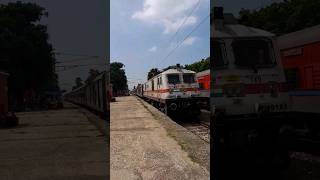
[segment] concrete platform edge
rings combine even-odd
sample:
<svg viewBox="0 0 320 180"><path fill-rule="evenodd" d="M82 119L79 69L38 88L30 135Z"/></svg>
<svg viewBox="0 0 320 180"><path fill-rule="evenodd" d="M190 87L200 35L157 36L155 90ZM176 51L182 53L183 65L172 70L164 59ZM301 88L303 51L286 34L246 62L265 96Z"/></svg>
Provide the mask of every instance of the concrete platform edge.
<svg viewBox="0 0 320 180"><path fill-rule="evenodd" d="M206 169L210 172L210 144L207 143L200 138L183 127L175 122L170 118L165 115L157 109L148 103L141 99L142 98L137 97L138 99L142 104L159 122L166 130L169 136L176 140L183 150L188 153L189 157L193 162L197 163L201 166Z"/></svg>
<svg viewBox="0 0 320 180"><path fill-rule="evenodd" d="M101 118L97 115L90 111L84 108L79 106L80 105L73 105L77 106L78 110L85 115L90 122L96 126L96 127L104 136L109 137L110 132L109 130L109 126L110 126L108 121ZM107 139L109 139L108 137Z"/></svg>

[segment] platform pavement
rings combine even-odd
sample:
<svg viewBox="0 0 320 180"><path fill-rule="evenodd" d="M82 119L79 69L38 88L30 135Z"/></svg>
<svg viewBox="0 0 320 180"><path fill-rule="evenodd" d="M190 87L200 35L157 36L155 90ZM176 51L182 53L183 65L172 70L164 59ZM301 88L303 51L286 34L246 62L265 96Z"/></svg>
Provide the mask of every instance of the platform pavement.
<svg viewBox="0 0 320 180"><path fill-rule="evenodd" d="M20 124L18 127L9 129L0 129L0 179L3 180L84 180L90 179L97 180L103 180L107 179L108 173L108 164L109 160L107 148L107 139L87 117L79 107L70 104L66 104L66 108L61 110L42 111L36 112L16 113L20 119Z"/></svg>
<svg viewBox="0 0 320 180"><path fill-rule="evenodd" d="M135 96L128 96L126 97L120 97L116 98L117 102L111 103L110 136L110 165L111 169L110 171L111 179L124 180L141 180L139 179L147 180L151 179L160 180L177 180L192 179L196 180L209 179L209 172L207 168L196 162L194 160L185 150L183 145L174 138L166 129L163 124L159 122L158 115L154 115L143 102L139 101ZM192 136L194 138L198 139L198 137Z"/></svg>

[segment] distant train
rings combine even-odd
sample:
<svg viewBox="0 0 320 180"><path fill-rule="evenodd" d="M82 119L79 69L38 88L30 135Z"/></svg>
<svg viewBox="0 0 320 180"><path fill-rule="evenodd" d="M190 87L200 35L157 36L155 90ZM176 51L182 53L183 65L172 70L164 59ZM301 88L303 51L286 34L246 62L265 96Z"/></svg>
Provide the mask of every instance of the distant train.
<svg viewBox="0 0 320 180"><path fill-rule="evenodd" d="M174 68L170 68L165 70L159 74L153 77L143 84L139 84L133 91L132 93L140 97L145 99L166 114L180 112L186 112L196 115L200 113L200 108L198 103L201 99L199 90L198 89L199 87L195 77L195 72L181 68L179 64Z"/></svg>
<svg viewBox="0 0 320 180"><path fill-rule="evenodd" d="M109 103L111 99L110 95L112 94L111 91L110 86L108 82L108 77L109 79L107 72L104 72L99 75L91 82L69 92L65 94L64 95L64 99L68 101L85 107L96 112L105 118L108 118L110 111Z"/></svg>

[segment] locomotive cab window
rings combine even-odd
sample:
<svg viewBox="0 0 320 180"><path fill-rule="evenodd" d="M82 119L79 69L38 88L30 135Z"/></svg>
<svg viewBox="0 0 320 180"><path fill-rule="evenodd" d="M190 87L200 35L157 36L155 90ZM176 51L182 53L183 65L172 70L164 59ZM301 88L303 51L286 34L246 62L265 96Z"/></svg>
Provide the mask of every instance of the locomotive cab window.
<svg viewBox="0 0 320 180"><path fill-rule="evenodd" d="M225 46L223 42L224 41L211 40L211 47L212 45L211 52L212 50L211 54L213 54L213 67L215 68L224 67L228 64L227 63L224 53L225 55Z"/></svg>
<svg viewBox="0 0 320 180"><path fill-rule="evenodd" d="M169 74L167 75L168 83L169 84L179 84L180 83L180 79L179 74Z"/></svg>
<svg viewBox="0 0 320 180"><path fill-rule="evenodd" d="M239 66L246 67L266 67L271 66L275 64L275 59L272 52L272 43L270 40L266 39L238 39L233 41L232 46L234 54L235 60L235 64Z"/></svg>
<svg viewBox="0 0 320 180"><path fill-rule="evenodd" d="M195 78L194 74L183 74L183 79L184 83L195 83Z"/></svg>

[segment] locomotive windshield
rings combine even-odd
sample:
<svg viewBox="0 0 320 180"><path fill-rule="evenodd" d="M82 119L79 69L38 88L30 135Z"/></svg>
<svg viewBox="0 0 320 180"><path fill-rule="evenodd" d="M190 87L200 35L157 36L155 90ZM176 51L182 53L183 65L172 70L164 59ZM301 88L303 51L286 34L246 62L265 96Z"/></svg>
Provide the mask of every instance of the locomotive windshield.
<svg viewBox="0 0 320 180"><path fill-rule="evenodd" d="M184 83L195 83L195 78L194 74L183 74L183 79Z"/></svg>
<svg viewBox="0 0 320 180"><path fill-rule="evenodd" d="M212 48L211 48L213 56L213 67L223 67L227 64L226 63L223 57L223 44L222 42L213 40L212 43Z"/></svg>
<svg viewBox="0 0 320 180"><path fill-rule="evenodd" d="M168 74L167 76L168 80L168 84L179 84L180 83L180 79L179 74Z"/></svg>
<svg viewBox="0 0 320 180"><path fill-rule="evenodd" d="M263 67L267 66L272 65L275 63L274 59L272 55L272 50L271 41L270 41L263 39L239 39L233 41L232 45L234 53L235 60L235 64L239 66L248 67Z"/></svg>

